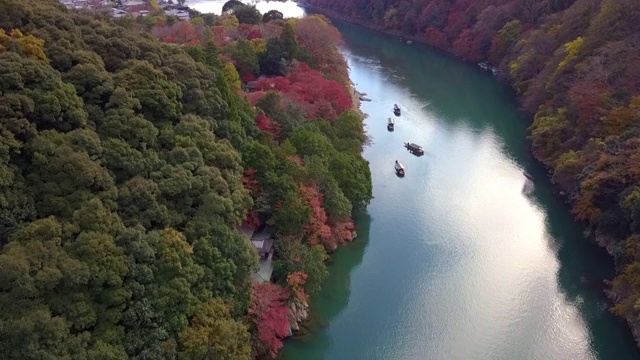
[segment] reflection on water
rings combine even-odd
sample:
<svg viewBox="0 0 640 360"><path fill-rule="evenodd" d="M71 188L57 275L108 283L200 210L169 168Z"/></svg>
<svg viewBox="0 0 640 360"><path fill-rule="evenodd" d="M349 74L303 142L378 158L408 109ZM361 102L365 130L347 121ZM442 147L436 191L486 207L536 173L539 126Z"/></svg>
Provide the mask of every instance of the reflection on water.
<svg viewBox="0 0 640 360"><path fill-rule="evenodd" d="M575 223L565 206L552 195L544 169L532 160L526 140L527 121L517 112L512 94L486 73L419 45L407 45L395 38L337 22L346 42L344 53L350 67L351 80L373 101L362 103L362 110L369 114L365 125L373 143L363 152L371 165L375 199L358 221L358 241L340 249L329 265L331 274L320 295L312 299L315 316L312 332L302 339L288 340L280 358L289 360L342 359L357 360L394 359L580 360L597 359L615 360L640 359L640 354L623 322L609 314L601 289L601 279L612 277L612 261L602 250L586 241L583 227ZM292 2L259 2L255 4L262 13L275 8L288 17L302 17L305 11ZM225 0L189 0L187 5L201 12L220 13ZM402 108L402 116L396 119L394 133L385 130L394 102ZM414 142L423 146L426 155L415 158L404 149L403 142ZM398 179L392 167L396 158L406 166L406 177ZM525 168L536 178L535 184L522 175Z"/></svg>
<svg viewBox="0 0 640 360"><path fill-rule="evenodd" d="M345 52L353 82L373 101L362 103L362 110L369 114L366 124L374 143L364 153L371 165L375 197L368 209L371 220L367 247L350 272L350 291L333 289L334 270L314 308L325 323L303 342L289 340L282 355L283 359L585 359L640 359L627 329L608 312L598 285L600 279L611 276L612 260L585 239L582 226L575 224L564 205L553 197L543 169L534 165L525 140L527 123L517 110L508 90L497 84L491 76L420 46L403 44L396 39L350 25L338 24L346 40ZM386 131L386 123L395 102L402 108L402 115L395 120L395 132ZM423 145L425 157L413 157L403 146L404 141ZM406 166L406 176L399 180L392 169L396 158ZM524 167L537 179L535 185L523 175Z"/></svg>
<svg viewBox="0 0 640 360"><path fill-rule="evenodd" d="M304 10L293 1L289 0L285 1L265 1L239 0L245 4L254 5L263 14L271 10L279 10L286 18L300 17L304 16ZM223 6L228 0L187 0L185 5L198 11L201 13L208 13L221 14Z"/></svg>

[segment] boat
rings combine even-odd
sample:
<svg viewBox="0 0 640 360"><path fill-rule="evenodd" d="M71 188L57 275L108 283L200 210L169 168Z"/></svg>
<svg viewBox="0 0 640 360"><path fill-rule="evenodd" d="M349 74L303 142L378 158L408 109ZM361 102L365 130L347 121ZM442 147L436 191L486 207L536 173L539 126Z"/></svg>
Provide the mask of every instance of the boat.
<svg viewBox="0 0 640 360"><path fill-rule="evenodd" d="M396 160L395 163L395 170L397 175L404 178L405 172L403 165Z"/></svg>
<svg viewBox="0 0 640 360"><path fill-rule="evenodd" d="M394 120L392 118L388 118L388 122L387 129L390 131L394 131Z"/></svg>
<svg viewBox="0 0 640 360"><path fill-rule="evenodd" d="M525 170L526 171L523 171L524 176L528 179L533 182L534 180L535 182L535 178Z"/></svg>
<svg viewBox="0 0 640 360"><path fill-rule="evenodd" d="M394 104L394 109L393 111L396 116L400 116L401 112L401 111L397 104Z"/></svg>
<svg viewBox="0 0 640 360"><path fill-rule="evenodd" d="M406 142L404 146L412 153L415 155L424 155L424 151L422 147L414 143L410 143Z"/></svg>

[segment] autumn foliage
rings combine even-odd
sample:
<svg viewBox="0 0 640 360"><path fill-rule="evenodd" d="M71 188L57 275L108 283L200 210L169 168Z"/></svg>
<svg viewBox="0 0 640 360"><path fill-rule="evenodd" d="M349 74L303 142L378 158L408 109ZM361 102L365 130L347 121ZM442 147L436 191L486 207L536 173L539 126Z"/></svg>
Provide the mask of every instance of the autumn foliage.
<svg viewBox="0 0 640 360"><path fill-rule="evenodd" d="M326 79L321 72L311 69L306 63L300 63L297 67L290 72L286 77L264 78L258 80L256 86L260 91L275 91L283 93L287 95L301 105L305 111L305 117L309 119L322 118L329 121L335 119L338 115L352 107L352 100L344 85L334 80Z"/></svg>
<svg viewBox="0 0 640 360"><path fill-rule="evenodd" d="M631 319L637 324L640 319L640 234L640 157L640 42L640 7L637 0L510 0L488 1L465 0L381 1L351 0L307 0L311 5L337 12L354 20L377 28L399 32L440 48L467 60L487 62L499 72L499 77L511 83L519 95L524 109L535 115L530 129L533 154L547 166L554 182L567 194L576 217L588 223L598 238L619 260L620 275L615 279L613 289L619 303L614 309L616 313Z"/></svg>
<svg viewBox="0 0 640 360"><path fill-rule="evenodd" d="M297 272L290 273L287 277L287 282L291 287L293 292L297 298L307 304L308 300L309 295L305 291L303 286L307 281L308 276L305 272L301 271L295 271Z"/></svg>
<svg viewBox="0 0 640 360"><path fill-rule="evenodd" d="M326 213L322 206L322 194L319 190L317 184L313 183L299 185L299 191L307 204L311 209L310 221L305 230L307 234L307 239L310 245L324 244L326 247L328 241L331 239L331 229L327 224L328 218Z"/></svg>
<svg viewBox="0 0 640 360"><path fill-rule="evenodd" d="M257 334L260 341L259 347L267 354L275 358L282 347L282 339L286 336L290 326L288 318L289 312L287 301L290 296L289 291L277 285L269 283L254 283L252 292L251 305L249 309L249 315L257 329Z"/></svg>
<svg viewBox="0 0 640 360"><path fill-rule="evenodd" d="M281 130L281 126L276 122L270 119L264 114L258 114L256 117L256 124L260 130L271 134L275 138L279 138Z"/></svg>
<svg viewBox="0 0 640 360"><path fill-rule="evenodd" d="M317 294L328 274L325 263L328 251L335 251L338 245L354 240L351 209L364 206L371 197L371 183L369 169L360 154L364 136L361 116L351 111L353 104L346 85L348 81L347 65L337 47L342 41L340 34L325 17L318 15L297 19L256 24L239 23L231 11L207 24L201 21L169 23L163 20L153 26L151 33L160 40L185 46L195 58L206 58L204 44L210 53L216 53L217 61L233 69L225 74L230 83L242 82L244 87L235 86L236 90L254 109L254 139L243 142L243 163L242 185L253 197L253 208L246 212L242 227L256 228L266 222L278 232L273 279L277 284L253 284L248 315L254 329L253 351L259 356L276 357L289 330L289 302L308 303L310 294ZM337 165L335 169L328 166L331 161Z"/></svg>

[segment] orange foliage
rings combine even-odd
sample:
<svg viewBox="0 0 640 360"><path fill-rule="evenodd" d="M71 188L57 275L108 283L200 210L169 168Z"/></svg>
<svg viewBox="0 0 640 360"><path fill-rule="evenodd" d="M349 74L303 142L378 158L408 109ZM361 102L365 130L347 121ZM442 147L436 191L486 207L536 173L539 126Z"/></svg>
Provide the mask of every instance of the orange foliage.
<svg viewBox="0 0 640 360"><path fill-rule="evenodd" d="M297 164L301 166L303 166L303 160L297 155L292 155L288 156L288 159Z"/></svg>
<svg viewBox="0 0 640 360"><path fill-rule="evenodd" d="M220 48L221 48L229 44L232 40L227 31L228 29L224 26L213 26L212 25L211 30L214 36L214 41L216 45Z"/></svg>
<svg viewBox="0 0 640 360"><path fill-rule="evenodd" d="M298 271L287 275L287 282L291 287L294 294L298 299L305 303L308 303L309 298L308 294L304 291L304 285L307 281L308 275L302 271Z"/></svg>
<svg viewBox="0 0 640 360"><path fill-rule="evenodd" d="M333 244L345 244L354 240L354 235L353 231L354 227L354 223L350 220L336 223L331 223L331 236L330 238Z"/></svg>
<svg viewBox="0 0 640 360"><path fill-rule="evenodd" d="M314 181L309 183L299 185L298 189L302 197L312 210L310 223L306 228L307 238L310 245L316 245L322 243L326 245L326 242L331 239L331 229L327 224L328 218L325 211L322 207L322 194Z"/></svg>
<svg viewBox="0 0 640 360"><path fill-rule="evenodd" d="M446 48L449 46L449 42L445 34L441 30L431 24L425 31L424 36L425 41L430 44L437 47L442 48Z"/></svg>

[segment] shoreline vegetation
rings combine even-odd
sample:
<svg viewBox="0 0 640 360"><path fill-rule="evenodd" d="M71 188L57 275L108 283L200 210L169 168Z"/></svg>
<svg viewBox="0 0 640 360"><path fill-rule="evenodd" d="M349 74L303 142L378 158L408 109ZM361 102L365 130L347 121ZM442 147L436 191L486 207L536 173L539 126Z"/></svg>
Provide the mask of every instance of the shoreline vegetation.
<svg viewBox="0 0 640 360"><path fill-rule="evenodd" d="M284 338L296 333L309 314L308 299L319 291L328 274L325 264L333 251L355 239L353 214L364 209L373 196L369 164L361 155L367 141L358 91L349 79L347 65L338 49L342 36L323 15L287 20L276 10L261 14L254 7L232 0L226 3L220 16L189 11L189 21L167 15L153 0L143 16L116 18L98 11L70 11L56 0L10 0L0 3L0 230L0 357L4 359L79 358L265 359L277 357Z"/></svg>
<svg viewBox="0 0 640 360"><path fill-rule="evenodd" d="M616 278L604 281L609 288L604 291L612 302L612 312L626 319L636 340L640 344L640 176L636 145L640 138L640 48L639 31L640 8L635 0L534 0L494 2L490 1L438 0L401 1L327 0L299 0L302 6L337 19L358 24L368 28L429 45L470 62L482 64L484 68L495 68L500 79L511 84L517 93L523 109L534 116L530 131L532 151L535 157L545 165L559 196L566 197L576 219L587 224L595 242L606 249L616 261Z"/></svg>

